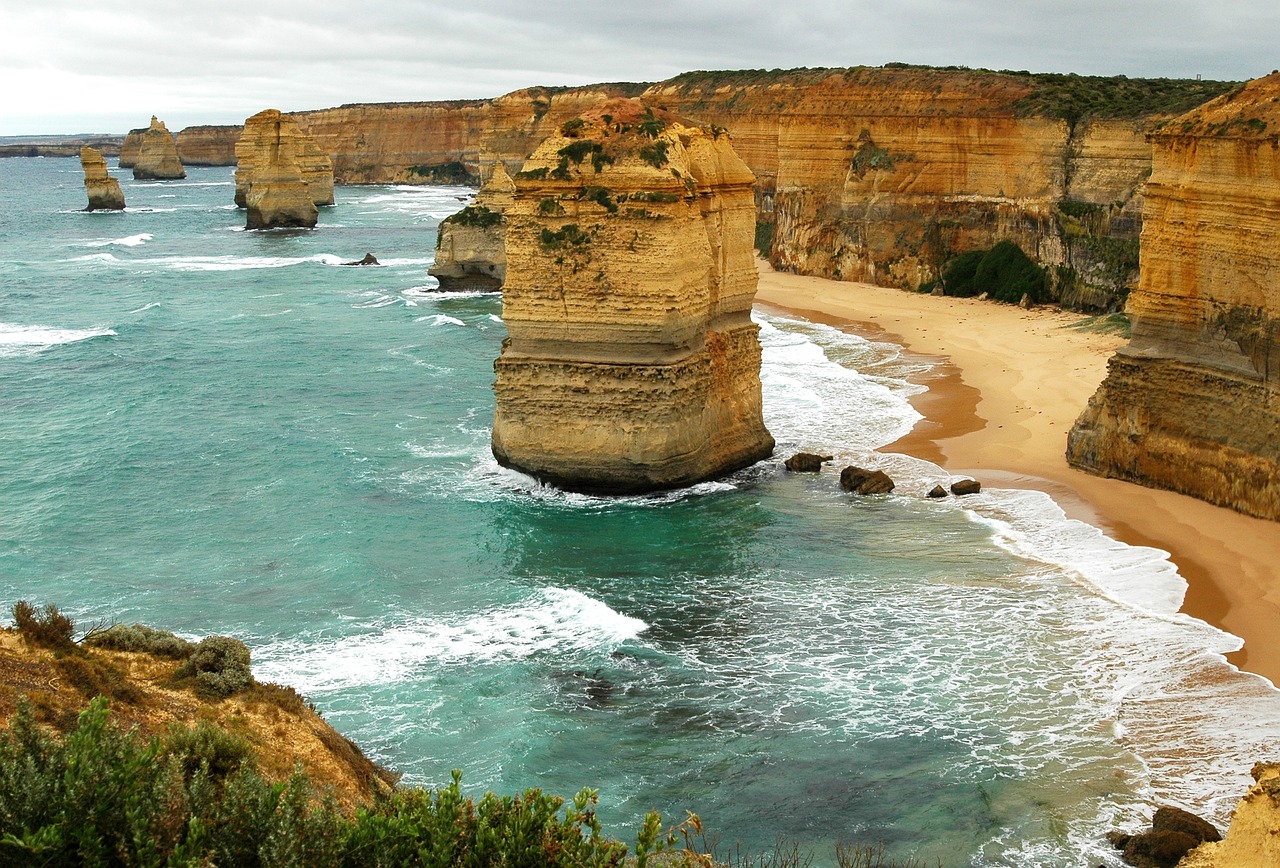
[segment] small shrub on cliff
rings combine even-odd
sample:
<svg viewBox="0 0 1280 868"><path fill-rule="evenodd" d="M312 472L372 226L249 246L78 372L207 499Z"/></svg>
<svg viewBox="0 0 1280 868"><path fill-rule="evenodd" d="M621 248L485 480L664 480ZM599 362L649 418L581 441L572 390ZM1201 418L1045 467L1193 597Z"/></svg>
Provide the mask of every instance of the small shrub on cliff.
<svg viewBox="0 0 1280 868"><path fill-rule="evenodd" d="M586 121L581 116L570 120L561 125L560 130L561 135L572 138L576 138L582 132L586 125Z"/></svg>
<svg viewBox="0 0 1280 868"><path fill-rule="evenodd" d="M86 637L84 644L89 646L119 651L148 653L157 656L175 659L183 659L190 655L194 647L191 643L168 631L154 629L141 624L127 625L118 624Z"/></svg>
<svg viewBox="0 0 1280 868"><path fill-rule="evenodd" d="M469 205L445 220L457 225L485 229L498 225L501 221L502 215L482 205Z"/></svg>
<svg viewBox="0 0 1280 868"><path fill-rule="evenodd" d="M74 648L74 622L53 604L46 604L41 611L25 600L19 600L11 609L15 625L23 639L31 644L55 650L66 650Z"/></svg>
<svg viewBox="0 0 1280 868"><path fill-rule="evenodd" d="M243 642L230 637L210 636L202 640L175 673L175 679L182 680L190 679L195 681L197 692L208 697L227 697L248 688L253 683L250 668L250 652Z"/></svg>

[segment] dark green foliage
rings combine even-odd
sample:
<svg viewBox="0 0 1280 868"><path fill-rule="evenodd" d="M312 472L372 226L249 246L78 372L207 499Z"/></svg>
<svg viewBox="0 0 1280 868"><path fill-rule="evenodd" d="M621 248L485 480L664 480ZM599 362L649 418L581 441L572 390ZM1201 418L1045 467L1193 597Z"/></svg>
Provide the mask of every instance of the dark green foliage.
<svg viewBox="0 0 1280 868"><path fill-rule="evenodd" d="M546 180L549 170L546 166L533 169L516 172L515 179L530 180Z"/></svg>
<svg viewBox="0 0 1280 868"><path fill-rule="evenodd" d="M1078 220L1094 216L1107 210L1107 206L1102 204L1065 199L1058 202L1057 208L1063 213Z"/></svg>
<svg viewBox="0 0 1280 868"><path fill-rule="evenodd" d="M99 697L79 716L77 727L61 740L38 726L29 707L21 705L8 731L0 733L0 865L173 867L181 865L270 866L389 866L620 866L628 847L603 835L597 815L598 794L585 788L570 803L532 788L519 796L484 795L478 802L462 793L459 772L440 790L403 789L344 818L332 799L317 800L301 771L282 784L266 782L254 771L243 742L206 724L194 730L175 728L164 738L144 742L135 732L123 732L110 723L107 702ZM650 813L637 840L637 864L644 867L650 855L675 844L675 830L662 833L659 816Z"/></svg>
<svg viewBox="0 0 1280 868"><path fill-rule="evenodd" d="M870 138L865 138L855 153L852 162L852 168L855 175L861 179L869 170L893 170L894 162L887 149L876 146Z"/></svg>
<svg viewBox="0 0 1280 868"><path fill-rule="evenodd" d="M596 186L590 186L583 189L580 194L580 198L594 202L604 208L610 213L616 213L618 210L618 206L611 196L608 188Z"/></svg>
<svg viewBox="0 0 1280 868"><path fill-rule="evenodd" d="M1140 246L1138 237L1127 237L1095 236L1089 235L1082 239L1084 245L1089 252L1099 262L1099 275L1109 288L1122 298L1128 294L1129 286L1139 270Z"/></svg>
<svg viewBox="0 0 1280 868"><path fill-rule="evenodd" d="M559 216L564 214L565 210L558 199L549 197L541 200L538 205L538 212L543 215L550 216Z"/></svg>
<svg viewBox="0 0 1280 868"><path fill-rule="evenodd" d="M579 164L590 155L601 152L602 146L597 142L589 140L578 140L559 149L557 153L562 158L575 164Z"/></svg>
<svg viewBox="0 0 1280 868"><path fill-rule="evenodd" d="M475 227L485 229L496 226L502 221L502 215L482 205L469 205L447 218L444 222L450 222L460 226Z"/></svg>
<svg viewBox="0 0 1280 868"><path fill-rule="evenodd" d="M646 107L646 113L640 120L637 125L639 132L651 138L657 138L666 127L666 121L654 115L652 107Z"/></svg>
<svg viewBox="0 0 1280 868"><path fill-rule="evenodd" d="M579 117L570 120L561 125L560 130L561 135L568 137L575 138L583 131L586 126L586 122L583 118Z"/></svg>
<svg viewBox="0 0 1280 868"><path fill-rule="evenodd" d="M614 158L600 150L592 153L591 160L593 167L596 172L600 172L607 165L612 165L614 162Z"/></svg>
<svg viewBox="0 0 1280 868"><path fill-rule="evenodd" d="M576 224L565 224L560 229L555 231L545 228L541 229L539 241L545 249L557 249L590 245L591 237L590 232L585 232Z"/></svg>
<svg viewBox="0 0 1280 868"><path fill-rule="evenodd" d="M993 299L1009 303L1018 303L1025 294L1034 302L1042 302L1048 297L1044 270L1035 263L1013 242L1006 240L998 243L988 251L972 251L956 257L948 266L943 276L944 290L950 296L972 297L985 292Z"/></svg>
<svg viewBox="0 0 1280 868"><path fill-rule="evenodd" d="M652 144L641 148L639 155L644 161L656 168L661 168L668 164L668 142L664 141L657 141Z"/></svg>
<svg viewBox="0 0 1280 868"><path fill-rule="evenodd" d="M85 638L84 645L118 651L139 652L175 659L183 659L189 656L194 648L191 643L168 631L158 630L140 624L128 625L116 624L105 630L91 634Z"/></svg>
<svg viewBox="0 0 1280 868"><path fill-rule="evenodd" d="M430 183L445 185L475 186L479 181L479 177L470 171L464 163L454 160L442 164L430 165L414 165L407 168L407 175L411 178L419 178Z"/></svg>
<svg viewBox="0 0 1280 868"><path fill-rule="evenodd" d="M656 203L672 203L680 200L681 198L678 194L654 191L642 191L629 194L629 201Z"/></svg>
<svg viewBox="0 0 1280 868"><path fill-rule="evenodd" d="M197 692L208 697L223 697L232 695L251 686L250 652L243 642L230 637L210 636L202 640L183 664L174 672L177 680L191 679L195 680Z"/></svg>
<svg viewBox="0 0 1280 868"><path fill-rule="evenodd" d="M54 604L46 604L42 610L38 610L25 600L19 600L11 609L15 624L21 636L31 644L56 650L66 650L74 648L74 622L68 617L62 614Z"/></svg>
<svg viewBox="0 0 1280 868"><path fill-rule="evenodd" d="M1234 84L1229 82L1171 79L1144 79L1121 76L1102 77L1055 73L1025 76L1037 90L1014 103L1014 109L1022 116L1044 116L1060 118L1072 124L1086 118L1136 118L1157 114L1181 114L1229 90Z"/></svg>
<svg viewBox="0 0 1280 868"><path fill-rule="evenodd" d="M763 256L768 257L772 250L772 244L775 227L776 224L757 221L755 228L755 238L754 245L756 250L760 252Z"/></svg>

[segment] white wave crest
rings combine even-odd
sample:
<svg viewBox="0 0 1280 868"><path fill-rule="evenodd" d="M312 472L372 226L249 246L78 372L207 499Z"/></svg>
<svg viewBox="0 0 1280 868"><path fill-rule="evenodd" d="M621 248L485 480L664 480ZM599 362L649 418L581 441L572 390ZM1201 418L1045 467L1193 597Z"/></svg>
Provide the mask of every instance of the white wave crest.
<svg viewBox="0 0 1280 868"><path fill-rule="evenodd" d="M40 325L20 325L0 322L0 357L10 356L41 351L54 346L81 341L100 336L113 336L117 334L114 330L104 327L98 327L87 329L69 329Z"/></svg>
<svg viewBox="0 0 1280 868"><path fill-rule="evenodd" d="M394 626L384 626L363 634L315 643L290 639L255 650L257 677L287 683L309 693L405 680L421 669L450 664L503 663L536 655L611 648L637 636L648 627L643 621L617 612L604 603L574 590L551 587L540 590L521 602L465 616L453 621L413 620Z"/></svg>
<svg viewBox="0 0 1280 868"><path fill-rule="evenodd" d="M89 247L121 246L128 247L134 247L139 246L153 239L153 235L149 233L139 233L137 234L115 239L86 242L82 246Z"/></svg>
<svg viewBox="0 0 1280 868"><path fill-rule="evenodd" d="M430 322L434 325L442 325L447 324L459 326L466 326L462 320L443 314L434 314L418 317L413 321L418 322Z"/></svg>

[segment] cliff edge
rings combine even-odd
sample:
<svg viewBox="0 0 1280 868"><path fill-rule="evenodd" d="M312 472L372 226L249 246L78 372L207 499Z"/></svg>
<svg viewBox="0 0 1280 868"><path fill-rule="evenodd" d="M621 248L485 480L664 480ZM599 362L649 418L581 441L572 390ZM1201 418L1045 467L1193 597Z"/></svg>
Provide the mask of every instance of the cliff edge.
<svg viewBox="0 0 1280 868"><path fill-rule="evenodd" d="M1108 375L1068 436L1067 459L1072 465L1094 473L1176 491L1255 516L1280 521L1280 273L1280 72L1251 82L1152 132L1153 172L1146 188L1140 283L1126 307L1133 323L1131 342L1109 361Z"/></svg>
<svg viewBox="0 0 1280 868"><path fill-rule="evenodd" d="M1257 868L1280 865L1280 764L1259 763L1251 770L1256 784L1236 807L1227 835L1219 842L1202 844L1178 862L1178 868Z"/></svg>
<svg viewBox="0 0 1280 868"><path fill-rule="evenodd" d="M438 279L440 291L475 291L488 292L501 290L506 277L505 235L507 224L505 214L514 202L515 184L501 162L497 162L489 179L478 192L470 205L442 221L438 230L435 260L427 272Z"/></svg>
<svg viewBox="0 0 1280 868"><path fill-rule="evenodd" d="M752 173L734 152L726 133L693 125L630 99L613 99L563 123L558 134L545 139L514 178L516 189L506 237L507 273L502 314L510 335L495 366L497 403L492 443L498 461L568 489L617 493L677 487L731 472L770 455L774 444L762 421L758 328L749 318L757 280L751 245L753 226Z"/></svg>

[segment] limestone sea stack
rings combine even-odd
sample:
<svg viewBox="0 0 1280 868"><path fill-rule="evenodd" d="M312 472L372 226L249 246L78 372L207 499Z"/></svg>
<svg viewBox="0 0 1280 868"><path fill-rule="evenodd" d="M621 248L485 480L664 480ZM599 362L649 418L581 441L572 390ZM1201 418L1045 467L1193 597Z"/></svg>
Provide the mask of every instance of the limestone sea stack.
<svg viewBox="0 0 1280 868"><path fill-rule="evenodd" d="M1132 340L1109 361L1108 375L1069 434L1066 454L1070 464L1095 473L1180 492L1259 517L1280 521L1280 150L1280 72L1254 81L1164 125L1150 136L1154 151L1152 176L1145 190L1140 283L1126 306L1132 320Z"/></svg>
<svg viewBox="0 0 1280 868"><path fill-rule="evenodd" d="M753 175L736 154L725 131L697 126L627 98L598 103L541 143L514 178L516 190L508 218L503 317L510 335L496 364L496 408L492 445L497 461L568 489L608 493L626 493L682 486L728 473L771 455L775 443L762 422L758 328L749 318L757 280L753 254Z"/></svg>
<svg viewBox="0 0 1280 868"><path fill-rule="evenodd" d="M118 180L108 174L106 161L100 152L91 147L81 147L80 158L84 174L84 182L88 198L88 206L86 210L123 210L125 206L125 199Z"/></svg>
<svg viewBox="0 0 1280 868"><path fill-rule="evenodd" d="M515 186L502 161L494 163L491 177L481 188L470 205L441 222L438 232L435 261L427 272L438 279L440 291L496 291L501 289L506 275L505 233L507 224L504 215L514 201Z"/></svg>
<svg viewBox="0 0 1280 868"><path fill-rule="evenodd" d="M186 174L178 156L174 138L161 121L152 115L150 125L142 134L137 153L133 161L133 175L135 180L172 180L185 178Z"/></svg>
<svg viewBox="0 0 1280 868"><path fill-rule="evenodd" d="M300 128L295 118L274 109L267 109L247 119L235 147L237 170L235 174L235 204L243 208L248 207L248 191L252 182L256 180L257 165L256 160L260 150L260 143L267 140L287 141L286 150L291 153L313 205L334 205L334 179L331 159Z"/></svg>

